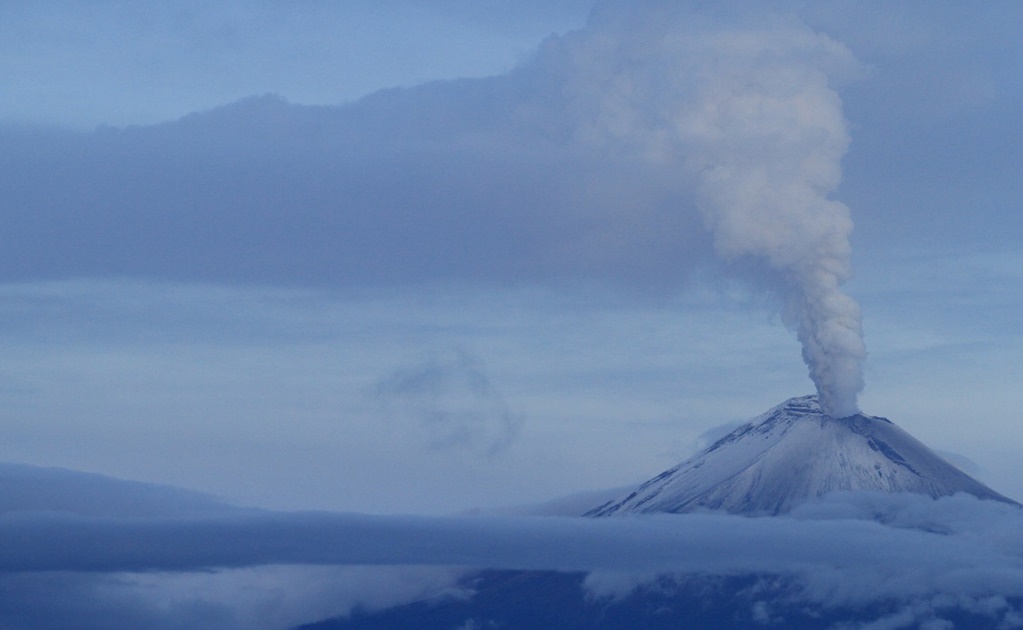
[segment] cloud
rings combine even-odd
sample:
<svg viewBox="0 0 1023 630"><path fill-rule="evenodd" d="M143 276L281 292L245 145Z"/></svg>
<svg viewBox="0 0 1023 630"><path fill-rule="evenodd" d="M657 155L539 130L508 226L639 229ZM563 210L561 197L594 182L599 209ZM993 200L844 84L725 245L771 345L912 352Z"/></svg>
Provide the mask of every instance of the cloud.
<svg viewBox="0 0 1023 630"><path fill-rule="evenodd" d="M260 565L234 569L216 569L180 572L158 570L139 573L72 571L61 569L0 574L0 627L155 628L282 628L316 619L346 614L354 607L373 609L438 595L459 596L458 581L465 571L441 567ZM155 524L170 519L214 519L227 515L252 515L258 512L228 504L207 495L178 488L124 480L72 470L0 463L0 519L70 518L90 521ZM131 546L131 539L122 539L121 544ZM90 541L82 541L83 549L91 546Z"/></svg>
<svg viewBox="0 0 1023 630"><path fill-rule="evenodd" d="M693 452L697 452L707 448L737 429L743 423L735 422L730 422L712 427L699 435L694 441L693 448Z"/></svg>
<svg viewBox="0 0 1023 630"><path fill-rule="evenodd" d="M413 88L387 90L345 106L302 106L271 96L253 98L162 125L70 133L9 129L3 132L5 167L0 179L6 191L0 233L19 234L0 251L4 280L115 274L202 281L339 286L392 285L450 280L494 283L588 278L644 287L677 287L694 268L711 264L713 246L696 203L700 187L686 161L700 160L697 130L677 132L672 106L695 114L722 95L699 84L726 47L725 63L739 90L756 89L742 78L769 59L780 72L813 64L837 62L834 47L818 46L816 56L805 56L810 30L798 24L765 27L709 20L690 25L685 11L667 14L667 20L597 20L576 34L548 39L531 60L508 74L482 79L437 82ZM675 67L661 90L654 78ZM659 2L635 12L658 16ZM716 145L719 152L737 152L725 142Z"/></svg>
<svg viewBox="0 0 1023 630"><path fill-rule="evenodd" d="M0 521L6 539L20 541L0 551L0 571L9 572L60 570L112 572L118 571L189 570L271 564L415 564L479 566L489 568L582 571L596 570L732 574L750 572L830 572L879 577L895 592L962 587L965 592L1023 588L1023 567L1018 566L1023 514L1017 507L960 496L935 501L914 495L876 495L867 493L843 495L797 510L792 517L746 518L720 514L668 515L635 518L493 517L429 517L318 513L281 513L257 511L200 518L146 519L101 519L65 515L5 514ZM855 598L860 589L873 595L882 592L864 581L842 586L848 598Z"/></svg>
<svg viewBox="0 0 1023 630"><path fill-rule="evenodd" d="M410 367L399 369L379 379L369 392L381 403L395 422L414 421L430 447L443 450L467 450L493 456L507 448L518 432L523 420L522 416L512 411L507 403L491 382L480 359L461 349L444 356L430 357Z"/></svg>
<svg viewBox="0 0 1023 630"><path fill-rule="evenodd" d="M340 567L270 566L254 568L187 573L106 574L54 572L1 575L0 580L0 625L11 628L22 627L45 628L70 627L101 630L114 627L157 629L190 628L216 630L277 629L350 613L352 609L373 610L430 597L465 597L458 583L464 571L431 567Z"/></svg>
<svg viewBox="0 0 1023 630"><path fill-rule="evenodd" d="M355 514L247 512L199 518L107 519L48 514L7 514L0 518L0 536L13 543L0 548L0 573L8 584L19 575L30 581L41 572L68 576L65 586L90 584L74 575L179 574L268 566L437 566L441 572L412 580L418 589L452 583L451 566L501 569L588 572L587 587L595 597L621 596L638 587L660 581L695 576L777 575L785 580L784 597L773 603L806 602L830 608L869 606L872 602L906 602L922 611L953 607L1012 611L998 602L1023 596L1023 511L1014 506L982 501L963 495L937 500L914 495L836 494L784 517L752 518L718 514L658 515L630 518L372 516ZM401 601L400 592L389 598L367 586L364 595L382 602ZM254 578L228 571L240 585ZM331 578L330 572L312 573L311 578Z"/></svg>
<svg viewBox="0 0 1023 630"><path fill-rule="evenodd" d="M0 586L10 597L1 598L0 618L46 609L55 618L91 609L103 619L151 618L240 627L255 615L268 619L297 619L304 610L341 615L359 602L384 606L452 587L462 573L449 567L580 572L589 573L585 586L594 597L620 597L639 587L697 576L778 576L784 585L760 613L770 618L772 606L803 602L830 608L870 606L872 602L905 602L906 609L886 622L923 618L950 607L981 611L1009 619L1014 608L1008 603L1023 597L1023 509L962 495L933 500L926 496L839 492L805 505L786 517L753 518L711 513L617 518L474 516L429 517L227 509L203 513L190 510L127 515L112 507L110 516L41 510L31 501L9 506L0 519ZM128 483L121 487L129 496L138 487ZM47 598L56 598L61 605L47 608ZM81 482L95 485L96 478L82 475ZM164 489L152 488L151 497L159 498ZM261 613L255 599L268 606Z"/></svg>

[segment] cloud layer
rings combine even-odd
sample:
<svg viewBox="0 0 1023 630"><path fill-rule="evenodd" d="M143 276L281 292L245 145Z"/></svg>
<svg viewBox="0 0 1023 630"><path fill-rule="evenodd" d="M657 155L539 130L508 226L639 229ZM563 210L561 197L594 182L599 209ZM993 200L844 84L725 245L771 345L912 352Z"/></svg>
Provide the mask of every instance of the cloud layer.
<svg viewBox="0 0 1023 630"><path fill-rule="evenodd" d="M972 589L978 592L1001 585L1015 589L1023 586L1019 554L1021 511L1016 507L959 496L937 501L912 495L891 497L864 495L808 507L788 517L750 519L716 514L672 515L627 519L378 516L353 514L259 512L203 518L122 520L58 515L6 514L0 525L7 539L20 541L0 552L0 569L7 572L46 571L175 571L274 564L421 564L531 570L711 573L849 571L854 573L893 569L922 577L904 587L921 589L948 588L960 576L981 572ZM869 518L872 510L881 515L881 523ZM996 565L1006 571L990 571Z"/></svg>
<svg viewBox="0 0 1023 630"><path fill-rule="evenodd" d="M724 18L692 22L689 10L666 12L654 1L627 12L600 14L583 31L547 40L531 60L507 75L385 91L344 107L297 106L271 96L250 99L167 124L78 134L12 128L4 130L4 233L13 236L4 246L5 279L117 274L208 281L358 285L452 280L515 281L586 277L644 285L677 286L694 266L714 260L706 220L725 256L760 255L770 240L781 265L780 224L759 246L749 243L758 231L743 228L751 214L772 217L785 200L768 209L720 199L730 177L792 179L788 197L826 193L837 183L837 163L847 141L829 76L848 73L852 58L843 48L797 23L737 24ZM807 211L827 216L833 209L801 206L785 221L807 241L826 228L799 228ZM47 256L38 246L44 242L61 256ZM763 111L759 120L744 115L749 108Z"/></svg>
<svg viewBox="0 0 1023 630"><path fill-rule="evenodd" d="M964 495L936 500L914 495L835 494L801 508L788 517L750 518L717 514L667 515L612 519L552 517L428 517L317 513L236 512L204 517L136 518L115 519L13 511L0 516L0 534L11 543L0 550L0 572L8 580L45 572L103 574L203 571L273 565L415 565L440 567L441 584L451 584L445 567L592 572L588 585L599 596L619 594L665 575L734 576L756 574L783 576L797 586L791 597L825 607L863 606L875 601L936 601L943 597L959 597L961 602L1023 597L1023 512L1016 506L978 500Z"/></svg>

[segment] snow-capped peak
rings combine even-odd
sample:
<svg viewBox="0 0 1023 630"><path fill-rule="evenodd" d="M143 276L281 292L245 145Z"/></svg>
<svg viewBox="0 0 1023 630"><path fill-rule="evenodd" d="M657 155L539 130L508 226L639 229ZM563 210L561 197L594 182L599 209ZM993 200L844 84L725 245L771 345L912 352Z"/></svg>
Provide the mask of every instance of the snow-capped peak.
<svg viewBox="0 0 1023 630"><path fill-rule="evenodd" d="M625 495L586 513L591 516L657 512L677 513L703 509L749 514L777 514L787 512L802 502L835 491L913 492L938 497L963 492L989 499L1012 502L958 469L887 419L859 414L837 419L823 414L816 396L804 396L791 399L747 423L688 460L664 472Z"/></svg>

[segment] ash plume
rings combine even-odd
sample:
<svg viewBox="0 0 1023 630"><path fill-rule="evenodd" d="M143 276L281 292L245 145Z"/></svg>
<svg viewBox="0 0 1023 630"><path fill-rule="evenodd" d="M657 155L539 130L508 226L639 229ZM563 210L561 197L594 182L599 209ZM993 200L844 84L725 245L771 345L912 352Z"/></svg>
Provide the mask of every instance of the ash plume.
<svg viewBox="0 0 1023 630"><path fill-rule="evenodd" d="M797 332L804 358L826 414L839 417L857 412L857 395L863 389L862 364L865 354L858 304L840 289L851 274L849 237L853 227L848 207L829 197L841 180L841 161L849 143L841 102L832 82L858 73L858 62L843 45L795 20L764 15L712 24L693 9L654 1L633 10L621 5L596 12L584 36L570 42L572 58L586 60L571 89L586 110L580 132L587 138L624 147L645 160L673 163L713 239L716 255L725 260L768 267L772 286L784 299L783 321Z"/></svg>

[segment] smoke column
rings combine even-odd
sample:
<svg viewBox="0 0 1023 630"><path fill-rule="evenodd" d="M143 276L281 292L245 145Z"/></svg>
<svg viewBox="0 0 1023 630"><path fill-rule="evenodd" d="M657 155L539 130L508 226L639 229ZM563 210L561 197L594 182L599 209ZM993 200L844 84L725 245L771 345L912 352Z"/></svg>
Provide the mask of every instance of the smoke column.
<svg viewBox="0 0 1023 630"><path fill-rule="evenodd" d="M682 188L694 199L720 258L768 266L774 287L784 299L784 323L795 330L824 412L839 418L857 412L857 395L863 389L862 364L865 354L858 304L840 289L849 276L852 224L847 206L829 198L841 180L841 161L849 142L839 97L831 80L858 73L858 63L844 46L794 20L759 16L736 27L735 15L719 24L676 3L647 2L631 6L609 5L593 16L590 24L571 45L570 54L580 65L571 91L586 108L580 133L590 139L612 140L648 160L678 164Z"/></svg>
<svg viewBox="0 0 1023 630"><path fill-rule="evenodd" d="M750 40L732 35L718 38L718 67L697 84L696 106L679 117L679 127L689 144L689 165L697 178L699 207L714 238L717 252L728 259L755 255L779 273L786 302L785 322L795 329L824 411L836 417L857 412L857 395L863 389L862 364L865 354L858 305L839 286L850 276L850 234L853 226L846 206L827 197L840 182L840 162L848 143L839 97L828 85L827 75L812 63L815 48L828 49L829 41L806 33L786 38L792 49L781 55L765 49L754 54L755 63L728 63L729 57L748 57Z"/></svg>

